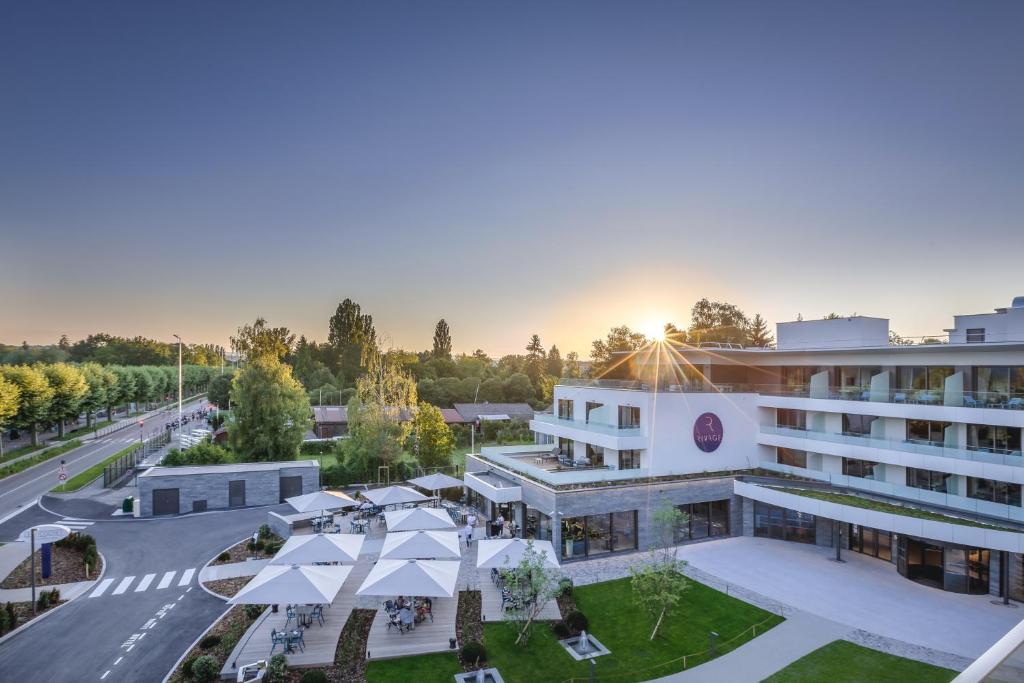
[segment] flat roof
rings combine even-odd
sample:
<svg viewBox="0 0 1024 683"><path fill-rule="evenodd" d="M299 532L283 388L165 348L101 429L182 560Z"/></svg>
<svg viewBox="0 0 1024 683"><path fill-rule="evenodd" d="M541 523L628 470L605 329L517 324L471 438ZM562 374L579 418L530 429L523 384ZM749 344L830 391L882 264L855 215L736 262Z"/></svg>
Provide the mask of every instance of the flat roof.
<svg viewBox="0 0 1024 683"><path fill-rule="evenodd" d="M142 477L179 476L215 474L226 474L278 470L286 468L307 467L319 467L319 463L315 460L296 460L294 461L259 462L214 465L169 467L163 466L155 466L138 475Z"/></svg>

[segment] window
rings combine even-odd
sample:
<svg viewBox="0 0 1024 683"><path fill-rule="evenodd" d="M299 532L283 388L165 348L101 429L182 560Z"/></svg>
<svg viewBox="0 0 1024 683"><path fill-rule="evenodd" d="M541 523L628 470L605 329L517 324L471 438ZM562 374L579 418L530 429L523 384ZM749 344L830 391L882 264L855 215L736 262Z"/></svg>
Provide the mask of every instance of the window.
<svg viewBox="0 0 1024 683"><path fill-rule="evenodd" d="M1016 366L984 366L972 368L972 378L973 388L977 392L976 398L983 403L996 404L1001 404L1011 397L1018 397L1024 395L1024 367Z"/></svg>
<svg viewBox="0 0 1024 683"><path fill-rule="evenodd" d="M590 416L592 411L597 409L603 407L603 403L596 402L592 402L588 401L585 405L585 419L588 424L590 421Z"/></svg>
<svg viewBox="0 0 1024 683"><path fill-rule="evenodd" d="M573 420L573 401L569 399L558 399L558 419Z"/></svg>
<svg viewBox="0 0 1024 683"><path fill-rule="evenodd" d="M952 474L930 470L911 468L906 468L906 485L910 487L928 490L943 493L948 493L948 481Z"/></svg>
<svg viewBox="0 0 1024 683"><path fill-rule="evenodd" d="M932 444L942 446L945 441L945 429L953 423L948 422L921 420L907 420L907 441L920 443Z"/></svg>
<svg viewBox="0 0 1024 683"><path fill-rule="evenodd" d="M812 544L815 543L815 517L812 515L782 508L755 501L754 514L754 536Z"/></svg>
<svg viewBox="0 0 1024 683"><path fill-rule="evenodd" d="M966 343L985 343L985 328L968 328L966 331Z"/></svg>
<svg viewBox="0 0 1024 683"><path fill-rule="evenodd" d="M878 418L874 416L846 414L844 413L842 417L843 433L847 435L860 436L871 436L871 425Z"/></svg>
<svg viewBox="0 0 1024 683"><path fill-rule="evenodd" d="M849 458L843 458L842 470L844 475L859 478L872 479L876 479L876 469L880 464L872 461Z"/></svg>
<svg viewBox="0 0 1024 683"><path fill-rule="evenodd" d="M890 532L856 525L849 524L849 544L850 550L888 561L891 561L892 555L891 549L892 537Z"/></svg>
<svg viewBox="0 0 1024 683"><path fill-rule="evenodd" d="M626 450L618 452L618 469L639 469L641 466L641 458L639 450Z"/></svg>
<svg viewBox="0 0 1024 683"><path fill-rule="evenodd" d="M1021 428L991 425L969 424L967 428L967 449L985 452L992 452L1006 454L1021 455Z"/></svg>
<svg viewBox="0 0 1024 683"><path fill-rule="evenodd" d="M681 527L676 530L675 538L676 542L701 539L710 537L725 536L729 535L729 499L687 504L676 506L687 518L687 522Z"/></svg>
<svg viewBox="0 0 1024 683"><path fill-rule="evenodd" d="M562 543L561 554L563 559L600 555L619 550L635 550L637 546L637 510L570 518L563 518L561 525L562 531Z"/></svg>
<svg viewBox="0 0 1024 683"><path fill-rule="evenodd" d="M590 466L597 467L604 467L604 450L602 447L593 445L588 443L586 446L587 459L589 460Z"/></svg>
<svg viewBox="0 0 1024 683"><path fill-rule="evenodd" d="M1021 485L987 479L972 477L967 477L967 497L991 502L1021 507Z"/></svg>
<svg viewBox="0 0 1024 683"><path fill-rule="evenodd" d="M791 390L801 390L806 388L810 381L810 377L814 374L814 368L810 367L781 367L781 382L784 388Z"/></svg>
<svg viewBox="0 0 1024 683"><path fill-rule="evenodd" d="M789 409L777 409L777 426L803 430L806 430L806 411Z"/></svg>
<svg viewBox="0 0 1024 683"><path fill-rule="evenodd" d="M806 451L802 451L781 447L777 447L777 463L794 467L807 468L807 455Z"/></svg>
<svg viewBox="0 0 1024 683"><path fill-rule="evenodd" d="M618 406L618 425L620 429L631 428L635 428L640 426L640 411L639 407L625 406Z"/></svg>
<svg viewBox="0 0 1024 683"><path fill-rule="evenodd" d="M571 459L574 459L574 440L561 437L558 438L559 453Z"/></svg>

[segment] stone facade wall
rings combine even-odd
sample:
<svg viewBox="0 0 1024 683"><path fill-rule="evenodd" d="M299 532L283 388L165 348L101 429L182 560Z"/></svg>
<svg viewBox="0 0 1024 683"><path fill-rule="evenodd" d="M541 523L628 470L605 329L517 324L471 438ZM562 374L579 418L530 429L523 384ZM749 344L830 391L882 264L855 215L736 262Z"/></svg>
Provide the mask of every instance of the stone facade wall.
<svg viewBox="0 0 1024 683"><path fill-rule="evenodd" d="M153 489L179 489L179 512L183 514L192 512L194 502L205 500L208 510L229 509L229 481L245 481L245 507L280 503L280 477L303 476L302 493L311 493L319 489L319 467L306 467L284 466L277 470L264 469L245 472L212 472L197 474L169 475L154 477L138 477L141 516L148 517L153 515Z"/></svg>

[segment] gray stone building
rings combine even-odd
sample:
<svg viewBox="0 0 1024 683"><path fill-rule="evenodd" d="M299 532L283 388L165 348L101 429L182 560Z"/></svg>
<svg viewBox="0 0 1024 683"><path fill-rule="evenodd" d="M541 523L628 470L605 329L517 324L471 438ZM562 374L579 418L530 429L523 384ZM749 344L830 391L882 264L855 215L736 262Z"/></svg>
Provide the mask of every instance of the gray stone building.
<svg viewBox="0 0 1024 683"><path fill-rule="evenodd" d="M141 516L172 515L211 510L264 505L280 503L286 498L316 491L320 485L320 469L317 460L247 463L220 465L171 467L154 467L139 475L138 482Z"/></svg>

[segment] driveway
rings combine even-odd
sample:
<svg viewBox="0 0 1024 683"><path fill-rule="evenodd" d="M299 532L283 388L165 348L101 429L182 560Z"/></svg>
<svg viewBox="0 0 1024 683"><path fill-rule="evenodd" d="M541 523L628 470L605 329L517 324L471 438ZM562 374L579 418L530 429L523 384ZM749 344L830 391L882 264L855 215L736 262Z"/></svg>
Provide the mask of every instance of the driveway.
<svg viewBox="0 0 1024 683"><path fill-rule="evenodd" d="M834 563L834 550L805 544L750 537L739 537L681 547L677 555L696 568L774 600L821 617L872 633L972 659L978 656L1024 618L1024 610L992 605L993 596L955 594L915 583L899 575L894 564L852 552L844 553L845 563Z"/></svg>

